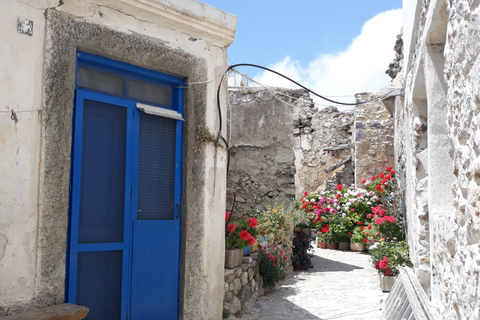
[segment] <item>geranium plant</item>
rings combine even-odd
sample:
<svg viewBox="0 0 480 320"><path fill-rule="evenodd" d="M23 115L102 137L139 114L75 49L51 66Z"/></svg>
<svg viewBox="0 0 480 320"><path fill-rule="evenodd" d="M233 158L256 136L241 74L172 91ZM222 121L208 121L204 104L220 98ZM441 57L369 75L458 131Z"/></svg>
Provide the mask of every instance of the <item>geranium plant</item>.
<svg viewBox="0 0 480 320"><path fill-rule="evenodd" d="M259 246L260 257L259 272L263 278L263 282L265 287L273 287L281 280L285 279L286 275L286 263L287 257L284 252L277 246L275 245L269 246Z"/></svg>
<svg viewBox="0 0 480 320"><path fill-rule="evenodd" d="M237 219L230 216L230 214L226 213L226 228L225 232L226 246L227 249L243 249L249 245L253 245L256 241L255 239L257 235L257 228L258 222L256 218L250 217L247 222L243 219Z"/></svg>
<svg viewBox="0 0 480 320"><path fill-rule="evenodd" d="M387 242L385 243L381 242L377 243L371 247L369 251L371 255L371 260L378 272L386 276L393 276L398 274L398 266L405 266L412 267L413 265L410 260L409 255L409 248L403 240L399 242Z"/></svg>

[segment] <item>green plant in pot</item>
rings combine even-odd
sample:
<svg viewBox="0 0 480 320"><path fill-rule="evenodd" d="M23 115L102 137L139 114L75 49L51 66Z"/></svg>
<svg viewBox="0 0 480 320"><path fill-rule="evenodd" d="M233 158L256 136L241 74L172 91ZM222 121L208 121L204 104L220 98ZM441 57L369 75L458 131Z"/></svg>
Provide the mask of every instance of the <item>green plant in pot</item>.
<svg viewBox="0 0 480 320"><path fill-rule="evenodd" d="M256 242L257 230L256 228L258 223L256 218L251 218L247 221L242 219L232 218L227 212L226 216L225 239L225 268L234 268L242 263L243 253L243 249L248 246L252 245Z"/></svg>
<svg viewBox="0 0 480 320"><path fill-rule="evenodd" d="M353 230L350 240L350 247L352 251L359 251L361 252L365 250L365 235L363 231L360 226L356 226Z"/></svg>

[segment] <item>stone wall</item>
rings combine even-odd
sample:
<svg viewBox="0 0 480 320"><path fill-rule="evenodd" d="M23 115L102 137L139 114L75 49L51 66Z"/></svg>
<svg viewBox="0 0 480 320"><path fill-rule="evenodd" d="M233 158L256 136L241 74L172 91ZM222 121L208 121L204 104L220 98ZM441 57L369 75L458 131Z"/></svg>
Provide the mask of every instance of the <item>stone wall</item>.
<svg viewBox="0 0 480 320"><path fill-rule="evenodd" d="M329 107L320 109L314 105L308 94L304 95L302 103L297 104L294 114L294 142L295 162L297 171L295 176L296 186L296 194L299 198L304 191L314 191L318 186L323 186L325 182L333 177L336 171L341 170L343 166L331 172L326 172L325 170L336 163L352 155L352 147L335 151L324 151L325 148L341 145L348 145L352 143L352 135L353 113L341 112L335 107ZM341 184L349 185L353 183L353 167L347 164L343 175L338 175L335 180L335 184L343 183Z"/></svg>
<svg viewBox="0 0 480 320"><path fill-rule="evenodd" d="M251 214L252 210L262 209L265 204L281 195L291 198L298 197L306 190L314 190L332 177L341 184L353 184L353 167L347 164L327 173L326 169L351 155L351 148L334 151L325 151L324 148L336 146L340 144L351 144L353 114L338 111L335 107L320 109L314 105L308 93L302 90L293 90L277 88L269 89L246 87L230 88L229 95L230 107L229 107L230 166L228 181L227 208L231 208L234 191L237 194L235 212L238 216ZM342 174L333 175L344 167Z"/></svg>
<svg viewBox="0 0 480 320"><path fill-rule="evenodd" d="M444 0L406 1L411 9L416 2L417 8L411 34L406 38L412 40L405 43L407 63L404 67L405 98L403 108L396 112L396 123L402 130L396 135L397 139L405 138L396 145L405 151L405 157L398 155L398 165L402 165L406 180L406 194L409 243L412 249L411 254L419 280L431 296L432 304L438 308L441 319L476 319L480 313L480 234L479 198L480 194L480 137L479 112L480 90L480 36L478 32L479 9L478 1Z"/></svg>
<svg viewBox="0 0 480 320"><path fill-rule="evenodd" d="M358 184L363 180L373 175L377 175L385 170L387 166L393 167L394 163L394 135L393 120L392 116L381 101L376 100L355 106L355 117L354 126L355 148L354 160L355 168L355 183ZM360 93L355 95L357 102L375 99L379 95L370 93Z"/></svg>
<svg viewBox="0 0 480 320"><path fill-rule="evenodd" d="M264 294L263 279L259 272L260 260L260 252L255 252L247 256L243 257L243 263L236 268L224 270L224 292L223 309L230 314L234 314L247 309L255 303L256 299L260 297ZM282 250L287 258L286 263L286 275L287 275L293 272L292 260L292 249L288 244L280 246L279 250Z"/></svg>
<svg viewBox="0 0 480 320"><path fill-rule="evenodd" d="M254 209L262 209L266 203L279 196L283 196L294 199L295 191L295 161L293 151L292 118L292 104L301 96L301 92L286 89L275 95L269 90L258 88L229 88L229 101L230 166L227 185L227 208L231 208L234 191L237 195L234 214L238 216L249 215Z"/></svg>

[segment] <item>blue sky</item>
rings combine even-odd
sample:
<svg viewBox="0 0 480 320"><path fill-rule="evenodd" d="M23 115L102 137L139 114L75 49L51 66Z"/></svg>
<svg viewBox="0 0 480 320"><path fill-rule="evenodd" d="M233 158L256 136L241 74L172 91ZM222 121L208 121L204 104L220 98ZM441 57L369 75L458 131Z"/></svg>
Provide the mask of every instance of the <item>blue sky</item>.
<svg viewBox="0 0 480 320"><path fill-rule="evenodd" d="M224 0L199 0L219 9L236 15L238 19L237 31L234 42L229 49L229 63L251 63L273 68L278 71L286 73L300 82L325 95L352 95L357 92L376 91L389 86L390 80L384 72L395 55L393 49L396 34L400 33L402 0L270 0L246 0L242 1ZM257 80L270 85L291 87L288 83L257 70L246 68L239 70L252 76ZM352 85L348 84L349 78L353 81ZM364 78L363 82L357 78Z"/></svg>

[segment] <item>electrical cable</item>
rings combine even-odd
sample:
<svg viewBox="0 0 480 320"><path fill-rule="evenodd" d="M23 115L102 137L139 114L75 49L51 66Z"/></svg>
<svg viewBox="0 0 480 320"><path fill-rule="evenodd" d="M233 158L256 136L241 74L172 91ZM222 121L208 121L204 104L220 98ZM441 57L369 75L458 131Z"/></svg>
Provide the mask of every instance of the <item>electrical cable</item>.
<svg viewBox="0 0 480 320"><path fill-rule="evenodd" d="M375 101L379 98L371 99L355 103L348 103L336 101L328 98L315 92L294 80L276 71L269 68L254 64L244 63L238 63L240 64L231 65L229 66L224 74L224 75L230 71L237 67L246 66L258 68L271 72L282 77L286 79L307 91L312 94L324 100L328 101L332 103L341 105L354 106L364 104L370 102Z"/></svg>

